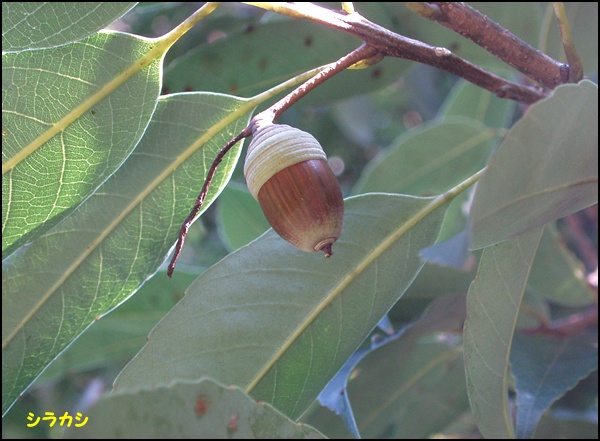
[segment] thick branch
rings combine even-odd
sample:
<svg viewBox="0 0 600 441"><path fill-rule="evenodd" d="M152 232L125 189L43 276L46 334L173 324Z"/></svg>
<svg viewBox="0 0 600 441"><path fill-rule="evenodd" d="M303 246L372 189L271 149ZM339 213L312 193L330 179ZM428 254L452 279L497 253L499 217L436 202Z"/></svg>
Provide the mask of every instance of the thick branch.
<svg viewBox="0 0 600 441"><path fill-rule="evenodd" d="M535 80L546 87L553 89L558 85L569 81L569 66L555 60L531 46L488 17L462 2L429 2L439 8L440 14L430 14L427 18L431 19L469 39L525 75Z"/></svg>
<svg viewBox="0 0 600 441"><path fill-rule="evenodd" d="M453 54L447 49L428 45L420 41L399 35L366 19L357 13L347 14L331 10L309 3L248 3L296 18L305 18L351 34L363 40L367 45L375 48L382 54L415 61L435 67L463 78L494 93L499 97L511 99L527 103L532 103L545 97L547 93L536 89L510 82L479 67Z"/></svg>

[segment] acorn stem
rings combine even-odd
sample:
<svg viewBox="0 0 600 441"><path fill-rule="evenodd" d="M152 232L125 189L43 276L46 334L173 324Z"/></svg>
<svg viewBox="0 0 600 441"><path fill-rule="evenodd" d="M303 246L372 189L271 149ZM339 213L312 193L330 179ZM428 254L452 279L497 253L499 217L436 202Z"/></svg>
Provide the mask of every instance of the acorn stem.
<svg viewBox="0 0 600 441"><path fill-rule="evenodd" d="M227 143L219 152L215 158L208 172L202 189L194 204L194 205L189 215L187 216L180 229L177 242L172 259L168 267L167 273L168 277L172 276L175 266L185 241L186 236L193 221L199 211L203 205L216 170L224 157L233 146L243 138L250 136L249 126Z"/></svg>
<svg viewBox="0 0 600 441"><path fill-rule="evenodd" d="M378 50L366 44L362 45L330 65L322 71L298 87L276 103L264 111L256 115L251 121L250 126L264 122L272 123L284 112L290 107L315 88L337 74L363 59L367 59L377 54Z"/></svg>

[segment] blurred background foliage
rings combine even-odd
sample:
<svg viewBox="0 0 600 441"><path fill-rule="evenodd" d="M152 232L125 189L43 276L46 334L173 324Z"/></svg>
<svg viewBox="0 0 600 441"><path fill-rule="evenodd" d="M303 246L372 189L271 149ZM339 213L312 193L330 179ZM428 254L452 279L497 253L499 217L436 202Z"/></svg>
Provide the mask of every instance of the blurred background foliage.
<svg viewBox="0 0 600 441"><path fill-rule="evenodd" d="M62 429L42 426L26 430L20 417L30 411L39 415L50 409L76 409L82 413L103 391L110 390L114 378L143 345L150 329L172 308L198 274L235 249L257 237L268 228L257 204L247 194L240 160L231 183L218 200L192 228L177 271L170 281L161 270L132 298L92 326L52 363L3 420L3 438L60 438ZM453 94L468 86L456 77L426 66L404 60L388 59L368 70L341 74L309 95L282 116L278 122L292 125L313 134L323 145L346 197L360 192L360 178L373 160L393 147L405 132L451 112ZM164 65L163 94L190 91L210 91L249 97L311 67L334 61L360 44L357 38L302 20L293 20L238 3L225 3L184 37L168 52ZM455 53L497 73L514 78L514 71L476 46L435 23L420 18L399 3L374 2L354 4L364 17L393 31L435 45L448 47ZM470 4L541 50L558 59L564 58L550 3L528 2L524 3L474 3ZM391 310L389 316L393 329L400 329L423 313L434 298L450 294L464 296L474 276L478 252L463 270L426 265L403 299L402 305ZM559 401L555 407L574 417L572 430L547 415L537 437L597 437L597 415L588 414L597 406L597 370ZM109 28L150 37L163 35L195 11L202 3L140 3ZM586 74L597 82L597 3L566 5L574 20L575 43L582 56ZM546 234L561 235L569 246L552 252L564 254L577 269L590 261L572 251L580 249L571 233L574 221L589 235L587 240L597 248L597 206L559 223ZM448 420L454 424L436 429L441 433L477 435L465 395L453 398L457 414ZM338 417L316 404L305 420L331 437L349 436ZM503 122L494 129L507 128L525 110L519 105L492 97L488 109L502 114L489 117L489 122ZM246 218L239 220L245 228L227 224L237 219L232 214L244 203ZM366 432L364 437L393 435L395 428L388 432ZM430 338L435 351L435 338L426 332L413 338ZM566 315L574 305L556 305ZM375 331L374 340L386 337L382 331ZM336 9L340 3L320 3ZM459 115L474 109L454 110ZM414 431L413 436L431 436Z"/></svg>

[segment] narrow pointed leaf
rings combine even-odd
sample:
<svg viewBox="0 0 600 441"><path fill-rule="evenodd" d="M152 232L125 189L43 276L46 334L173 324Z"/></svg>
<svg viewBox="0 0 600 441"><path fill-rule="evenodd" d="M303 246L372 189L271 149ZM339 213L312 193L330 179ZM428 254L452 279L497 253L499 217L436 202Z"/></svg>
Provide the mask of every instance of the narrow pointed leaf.
<svg viewBox="0 0 600 441"><path fill-rule="evenodd" d="M533 105L509 132L504 141L489 161L487 170L478 185L472 208L473 229L472 248L477 249L503 241L512 236L565 216L596 203L598 198L598 86L586 80L576 85L563 85L556 88L551 96Z"/></svg>
<svg viewBox="0 0 600 441"><path fill-rule="evenodd" d="M2 377L3 409L7 408L55 357L95 319L115 307L136 291L161 265L176 239L178 231L200 190L208 168L221 147L246 126L247 118L237 119L239 107L245 106L247 101L227 96L207 93L172 95L159 99L160 104L146 133L139 146L122 167L69 217L32 243L15 253L3 267L2 323L3 327ZM207 198L206 209L226 184L236 164L241 148L239 143L225 158L216 175Z"/></svg>
<svg viewBox="0 0 600 441"><path fill-rule="evenodd" d="M432 200L397 195L371 194L346 200L344 232L334 246L334 256L327 260L319 254L301 252L282 240L271 229L255 241L231 254L203 274L188 290L185 297L154 329L146 346L120 375L116 382L117 389L165 383L177 378L194 379L206 374L223 382L240 385L256 398L271 403L290 417L299 417L412 282L423 265L418 256L419 249L434 242L445 209L437 209L401 236L403 223Z"/></svg>
<svg viewBox="0 0 600 441"><path fill-rule="evenodd" d="M517 322L518 313L531 267L543 229L540 228L484 250L476 279L471 285L467 297L467 317L464 328L464 355L467 386L471 408L483 437L497 439L514 437L514 430L511 412L508 405L509 361L511 346Z"/></svg>
<svg viewBox="0 0 600 441"><path fill-rule="evenodd" d="M150 58L143 60L149 65L135 74L133 67L145 57L155 43L150 40L126 34L102 32L78 42L50 49L3 54L2 161L2 242L3 258L25 243L57 223L88 196L122 164L140 139L154 110L160 91L160 59ZM113 90L106 86L110 83L117 88ZM124 74L128 69L133 69L128 76Z"/></svg>
<svg viewBox="0 0 600 441"><path fill-rule="evenodd" d="M76 41L102 29L134 7L137 2L2 2L2 48L3 52L30 49L48 48Z"/></svg>
<svg viewBox="0 0 600 441"><path fill-rule="evenodd" d="M236 386L226 386L208 378L195 382L181 382L148 390L129 391L108 395L96 404L87 414L88 422L80 428L73 427L68 433L68 438L85 439L93 438L116 439L223 439L231 438L242 439L324 439L323 435L310 426L292 421L268 404L258 403Z"/></svg>

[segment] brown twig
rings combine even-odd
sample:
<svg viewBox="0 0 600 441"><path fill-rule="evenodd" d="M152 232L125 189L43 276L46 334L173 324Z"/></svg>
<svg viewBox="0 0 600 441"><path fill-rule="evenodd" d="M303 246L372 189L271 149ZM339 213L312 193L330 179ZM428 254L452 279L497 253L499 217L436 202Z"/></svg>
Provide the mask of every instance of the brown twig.
<svg viewBox="0 0 600 441"><path fill-rule="evenodd" d="M429 18L467 38L530 78L551 90L558 85L569 81L569 66L555 60L531 46L488 17L462 2L429 2L439 8L441 14L425 16Z"/></svg>
<svg viewBox="0 0 600 441"><path fill-rule="evenodd" d="M349 14L327 9L310 3L247 3L273 10L279 13L297 18L304 18L345 32L360 38L368 45L376 49L382 54L415 61L432 66L451 73L494 93L501 98L506 98L530 104L547 96L546 92L538 89L510 82L455 55L445 48L431 46L425 43L395 33L366 19L357 13ZM539 62L546 63L545 57Z"/></svg>
<svg viewBox="0 0 600 441"><path fill-rule="evenodd" d="M598 312L597 305L593 305L582 312L574 314L568 316L549 323L545 322L541 322L536 328L525 328L519 330L526 335L545 335L560 338L567 338L582 333L588 327L598 324Z"/></svg>
<svg viewBox="0 0 600 441"><path fill-rule="evenodd" d="M368 46L364 44L340 59L298 87L287 95L282 99L254 117L250 125L258 128L263 122L270 123L274 121L284 112L303 97L318 86L326 81L333 76L362 60L372 57L378 53L377 49Z"/></svg>
<svg viewBox="0 0 600 441"><path fill-rule="evenodd" d="M455 55L446 48L432 46L400 35L369 21L355 12L338 12L308 3L255 3L258 7L270 8L276 12L298 18L306 18L361 38L365 43L299 87L268 109L255 116L249 125L220 151L210 168L201 191L190 213L182 225L172 260L168 268L168 277L172 274L190 226L203 204L215 173L225 154L241 139L247 137L263 123L271 123L296 102L320 84L359 61L379 54L407 59L429 65L456 75L501 97L530 104L548 95L544 91L510 82ZM568 66L559 63L528 45L479 12L461 3L432 2L419 6L409 3L413 9L430 19L435 20L475 42L546 87L552 88L569 79Z"/></svg>
<svg viewBox="0 0 600 441"><path fill-rule="evenodd" d="M170 278L172 276L175 266L185 241L189 229L199 211L203 205L207 195L211 182L218 167L224 157L233 146L242 139L251 135L251 133L248 126L238 135L231 140L223 147L215 158L208 172L202 189L194 204L194 205L189 215L187 216L180 229L177 242L172 259L168 267L167 274Z"/></svg>

